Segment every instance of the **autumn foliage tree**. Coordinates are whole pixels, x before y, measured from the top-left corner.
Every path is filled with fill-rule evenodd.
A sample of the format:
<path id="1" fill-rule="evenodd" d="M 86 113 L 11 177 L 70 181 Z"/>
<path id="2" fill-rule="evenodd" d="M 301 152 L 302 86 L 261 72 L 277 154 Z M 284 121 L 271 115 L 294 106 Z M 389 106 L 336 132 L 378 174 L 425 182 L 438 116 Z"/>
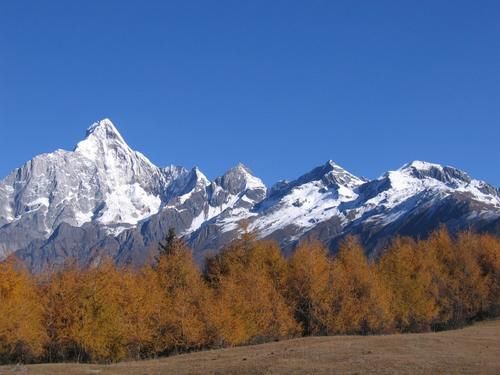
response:
<path id="1" fill-rule="evenodd" d="M 471 251 L 475 256 L 480 269 L 482 280 L 486 289 L 486 301 L 483 301 L 482 308 L 480 312 L 480 317 L 492 317 L 500 315 L 500 238 L 492 235 L 483 235 L 479 236 L 471 233 L 466 232 L 459 236 L 459 241 L 462 251 Z"/>
<path id="2" fill-rule="evenodd" d="M 442 228 L 423 240 L 395 238 L 378 259 L 369 260 L 356 238 L 347 238 L 333 257 L 321 242 L 309 241 L 300 244 L 287 260 L 276 242 L 255 239 L 255 235 L 247 231 L 238 239 L 207 260 L 203 273 L 186 244 L 171 231 L 160 245 L 154 262 L 137 268 L 117 266 L 110 260 L 101 260 L 87 268 L 70 263 L 53 272 L 33 275 L 13 258 L 0 263 L 0 363 L 46 361 L 114 362 L 125 359 L 150 358 L 171 353 L 269 341 L 301 335 L 368 334 L 399 332 L 419 332 L 457 327 L 477 320 L 500 315 L 500 240 L 498 236 L 466 232 L 453 236 Z"/>
<path id="3" fill-rule="evenodd" d="M 438 306 L 438 320 L 435 324 L 436 328 L 442 328 L 460 326 L 470 321 L 485 307 L 488 291 L 478 261 L 477 256 L 467 244 L 467 238 L 462 236 L 459 240 L 454 241 L 445 229 L 440 229 L 432 234 L 427 240 L 419 243 L 430 258 L 430 269 L 437 292 L 436 299 Z"/>
<path id="4" fill-rule="evenodd" d="M 75 266 L 61 271 L 52 277 L 45 289 L 46 296 L 45 321 L 49 338 L 47 353 L 49 360 L 60 360 L 75 359 L 79 361 L 116 361 L 127 357 L 126 326 L 124 318 L 122 286 L 123 274 L 108 260 L 96 267 L 83 270 Z"/>
<path id="5" fill-rule="evenodd" d="M 35 281 L 23 267 L 13 259 L 9 259 L 0 264 L 0 363 L 6 363 L 12 361 L 29 362 L 43 353 L 43 347 L 46 341 L 46 334 L 42 319 L 43 315 L 44 302 L 35 285 Z"/>
<path id="6" fill-rule="evenodd" d="M 242 238 L 225 248 L 217 255 L 208 261 L 207 272 L 208 279 L 214 291 L 217 311 L 214 315 L 221 345 L 238 345 L 266 341 L 291 336 L 297 332 L 297 325 L 292 316 L 290 308 L 287 304 L 284 296 L 285 288 L 287 265 L 278 246 L 274 242 L 256 241 L 252 234 L 246 233 Z"/>
<path id="7" fill-rule="evenodd" d="M 333 295 L 331 289 L 332 284 L 331 275 L 331 263 L 325 247 L 318 241 L 313 241 L 300 244 L 292 256 L 289 263 L 289 271 L 287 283 L 288 292 L 287 297 L 293 307 L 295 319 L 299 322 L 305 335 L 312 335 L 327 334 L 332 313 Z"/>
<path id="8" fill-rule="evenodd" d="M 348 237 L 341 245 L 339 251 L 332 264 L 332 292 L 333 307 L 328 320 L 328 334 L 363 334 L 388 332 L 393 326 L 393 317 L 390 310 L 390 294 L 384 287 L 374 265 L 369 263 L 359 242 L 354 237 Z"/>
<path id="9" fill-rule="evenodd" d="M 155 346 L 157 351 L 164 353 L 201 348 L 207 345 L 212 339 L 210 331 L 211 327 L 209 309 L 210 292 L 207 286 L 203 281 L 201 272 L 194 262 L 191 251 L 182 241 L 171 234 L 163 247 L 154 269 L 156 282 L 159 287 L 161 295 L 161 310 L 158 317 L 157 330 L 155 337 Z"/>
<path id="10" fill-rule="evenodd" d="M 438 316 L 438 307 L 436 297 L 437 292 L 430 266 L 430 258 L 421 247 L 414 240 L 407 238 L 396 238 L 378 261 L 378 271 L 381 279 L 390 294 L 390 307 L 394 320 L 396 329 L 401 332 L 411 332 L 428 331 Z"/>

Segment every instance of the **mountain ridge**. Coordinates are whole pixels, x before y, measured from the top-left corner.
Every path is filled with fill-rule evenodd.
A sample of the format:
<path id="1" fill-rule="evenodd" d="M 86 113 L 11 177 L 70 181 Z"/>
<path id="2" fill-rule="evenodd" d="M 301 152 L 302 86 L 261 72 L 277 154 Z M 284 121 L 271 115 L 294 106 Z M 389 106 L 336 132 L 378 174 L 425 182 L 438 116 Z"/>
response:
<path id="1" fill-rule="evenodd" d="M 289 252 L 299 241 L 316 237 L 333 248 L 347 234 L 359 235 L 370 253 L 376 254 L 392 235 L 401 234 L 419 236 L 440 225 L 445 225 L 452 230 L 493 228 L 500 217 L 500 190 L 485 182 L 473 179 L 465 172 L 453 167 L 415 160 L 372 180 L 357 177 L 331 160 L 290 181 L 280 181 L 269 188 L 241 162 L 210 182 L 197 166 L 190 169 L 178 166 L 158 167 L 140 152 L 131 149 L 110 119 L 103 119 L 88 127 L 85 138 L 77 144 L 73 151 L 57 150 L 52 153 L 38 155 L 0 181 L 0 259 L 14 253 L 36 270 L 74 257 L 83 263 L 96 262 L 103 256 L 110 256 L 118 262 L 139 263 L 146 261 L 147 256 L 171 226 L 194 248 L 195 255 L 199 260 L 239 236 L 242 219 L 259 237 L 275 239 Z"/>

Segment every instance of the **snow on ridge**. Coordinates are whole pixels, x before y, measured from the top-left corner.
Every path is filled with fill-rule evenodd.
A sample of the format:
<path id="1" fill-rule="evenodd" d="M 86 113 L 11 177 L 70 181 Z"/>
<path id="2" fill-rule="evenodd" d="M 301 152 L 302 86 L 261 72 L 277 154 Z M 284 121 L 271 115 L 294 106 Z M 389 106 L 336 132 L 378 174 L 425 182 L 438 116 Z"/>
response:
<path id="1" fill-rule="evenodd" d="M 343 226 L 363 217 L 367 220 L 378 221 L 382 220 L 384 225 L 396 220 L 409 211 L 416 205 L 420 204 L 420 199 L 412 199 L 421 196 L 425 199 L 441 199 L 455 192 L 469 193 L 473 199 L 500 208 L 500 196 L 481 191 L 482 182 L 475 180 L 469 181 L 460 177 L 466 173 L 450 167 L 449 171 L 437 164 L 418 161 L 413 161 L 394 171 L 387 172 L 377 180 L 365 181 L 353 176 L 355 183 L 351 187 L 347 181 L 337 189 L 337 196 L 333 195 L 318 181 L 309 182 L 295 186 L 293 181 L 287 185 L 292 188 L 270 206 L 264 205 L 264 212 L 252 222 L 251 229 L 256 230 L 260 237 L 266 237 L 277 230 L 290 226 L 295 226 L 299 237 L 310 228 L 337 215 Z M 362 190 L 361 186 L 372 184 L 378 181 L 382 182 L 387 179 L 390 183 L 387 188 L 366 199 L 359 195 Z M 421 171 L 430 171 L 433 167 L 443 173 L 450 173 L 446 178 L 452 181 L 441 180 L 425 174 L 420 177 L 411 173 L 411 168 L 415 168 Z M 330 160 L 327 164 L 334 168 L 334 172 L 345 171 Z M 344 175 L 349 174 L 346 170 Z"/>
<path id="2" fill-rule="evenodd" d="M 118 153 L 118 150 L 123 150 L 120 152 L 127 154 L 133 154 L 133 152 L 117 129 L 109 119 L 104 119 L 91 125 L 87 130 L 85 139 L 79 142 L 73 151 L 93 160 L 100 157 L 104 154 L 108 154 L 112 150 Z"/>
<path id="3" fill-rule="evenodd" d="M 386 209 L 393 209 L 409 199 L 423 193 L 440 197 L 448 196 L 456 192 L 468 193 L 474 200 L 500 208 L 500 196 L 495 196 L 483 192 L 480 187 L 487 183 L 481 181 L 472 179 L 468 180 L 468 175 L 464 172 L 453 167 L 444 167 L 438 164 L 419 161 L 413 161 L 394 171 L 387 172 L 377 180 L 382 181 L 386 179 L 390 181 L 390 187 L 365 202 L 365 208 L 361 211 L 366 212 L 369 207 L 375 208 L 382 205 Z M 411 172 L 411 168 L 415 168 L 420 171 L 429 171 L 434 168 L 445 174 L 446 168 L 467 177 L 465 180 L 457 176 L 447 176 L 448 180 L 441 180 L 430 175 L 425 175 L 418 177 Z M 389 217 L 384 220 L 389 220 Z"/>
<path id="4" fill-rule="evenodd" d="M 208 186 L 210 183 L 209 179 L 205 176 L 198 167 L 194 167 L 194 169 L 193 169 L 196 176 L 197 181 L 197 185 L 200 184 L 200 186 Z"/>
<path id="5" fill-rule="evenodd" d="M 203 174 L 196 168 L 197 178 L 204 182 L 205 188 L 204 192 L 208 199 L 201 211 L 192 221 L 190 226 L 181 235 L 188 235 L 198 230 L 204 223 L 208 222 L 224 213 L 227 215 L 219 224 L 233 223 L 237 219 L 253 215 L 249 209 L 258 202 L 251 198 L 247 195 L 249 191 L 259 190 L 263 191 L 262 200 L 265 195 L 266 187 L 260 179 L 252 175 L 249 169 L 241 163 L 227 171 L 223 176 L 216 178 L 213 182 L 209 182 Z M 177 198 L 179 204 L 184 204 L 192 195 L 197 190 L 195 186 L 193 190 Z M 243 178 L 244 182 L 237 190 L 226 183 Z M 220 195 L 224 196 L 224 202 L 215 204 L 211 197 L 216 198 L 215 203 Z M 198 182 L 198 190 L 201 187 Z M 221 230 L 224 232 L 228 228 Z"/>
<path id="6" fill-rule="evenodd" d="M 264 212 L 250 225 L 250 229 L 256 231 L 260 237 L 264 237 L 279 229 L 292 225 L 298 228 L 298 236 L 319 223 L 330 219 L 334 216 L 338 216 L 343 221 L 343 214 L 338 210 L 342 203 L 354 201 L 358 196 L 356 189 L 365 182 L 330 160 L 325 165 L 314 169 L 310 172 L 287 184 L 291 188 L 285 195 L 280 197 L 275 204 L 270 206 L 264 205 Z M 312 180 L 303 176 L 310 176 L 320 169 L 326 175 L 332 174 L 339 183 L 333 187 L 324 182 L 320 176 L 314 175 Z"/>
<path id="7" fill-rule="evenodd" d="M 238 163 L 235 169 L 237 169 L 243 173 L 245 179 L 246 185 L 246 189 L 252 190 L 255 189 L 260 189 L 267 190 L 266 186 L 261 179 L 253 175 L 250 169 L 242 163 Z"/>
<path id="8" fill-rule="evenodd" d="M 181 235 L 186 235 L 191 233 L 195 231 L 201 227 L 204 223 L 212 219 L 222 213 L 227 209 L 233 207 L 240 198 L 236 195 L 231 195 L 228 200 L 219 206 L 212 206 L 207 204 L 200 214 L 193 219 L 190 227 L 185 230 Z"/>
<path id="9" fill-rule="evenodd" d="M 87 130 L 87 137 L 94 134 L 99 137 L 110 137 L 108 136 L 116 137 L 121 143 L 126 144 L 124 139 L 118 130 L 113 123 L 109 118 L 105 118 L 92 124 Z"/>
<path id="10" fill-rule="evenodd" d="M 439 164 L 419 160 L 415 160 L 411 162 L 405 164 L 398 170 L 406 170 L 412 167 L 418 170 L 429 170 L 433 168 L 440 169 L 438 170 L 443 170 L 443 166 Z"/>

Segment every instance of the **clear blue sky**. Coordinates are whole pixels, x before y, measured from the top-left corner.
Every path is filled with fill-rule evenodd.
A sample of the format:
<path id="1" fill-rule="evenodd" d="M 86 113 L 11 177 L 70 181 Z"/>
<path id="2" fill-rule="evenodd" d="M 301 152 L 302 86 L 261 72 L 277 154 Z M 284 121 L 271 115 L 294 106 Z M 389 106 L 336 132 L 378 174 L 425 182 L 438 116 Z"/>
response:
<path id="1" fill-rule="evenodd" d="M 35 155 L 60 148 L 72 149 L 93 121 L 109 116 L 132 147 L 145 153 L 156 165 L 178 164 L 188 167 L 198 165 L 211 179 L 241 160 L 269 184 L 281 178 L 294 178 L 331 158 L 357 175 L 373 178 L 408 161 L 419 159 L 453 165 L 468 171 L 473 176 L 500 186 L 500 1 L 329 1 L 49 1 L 0 0 L 0 177 Z"/>

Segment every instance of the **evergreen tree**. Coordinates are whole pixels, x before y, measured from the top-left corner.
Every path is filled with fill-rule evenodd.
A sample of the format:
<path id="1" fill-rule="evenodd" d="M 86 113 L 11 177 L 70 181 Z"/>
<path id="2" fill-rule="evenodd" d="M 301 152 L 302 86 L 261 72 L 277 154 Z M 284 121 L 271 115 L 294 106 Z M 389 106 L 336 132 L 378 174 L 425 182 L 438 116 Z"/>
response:
<path id="1" fill-rule="evenodd" d="M 165 238 L 165 242 L 164 243 L 160 242 L 158 247 L 159 255 L 160 257 L 164 255 L 172 254 L 174 252 L 182 245 L 182 241 L 177 237 L 175 230 L 175 228 L 171 227 L 170 227 L 167 234 Z"/>

